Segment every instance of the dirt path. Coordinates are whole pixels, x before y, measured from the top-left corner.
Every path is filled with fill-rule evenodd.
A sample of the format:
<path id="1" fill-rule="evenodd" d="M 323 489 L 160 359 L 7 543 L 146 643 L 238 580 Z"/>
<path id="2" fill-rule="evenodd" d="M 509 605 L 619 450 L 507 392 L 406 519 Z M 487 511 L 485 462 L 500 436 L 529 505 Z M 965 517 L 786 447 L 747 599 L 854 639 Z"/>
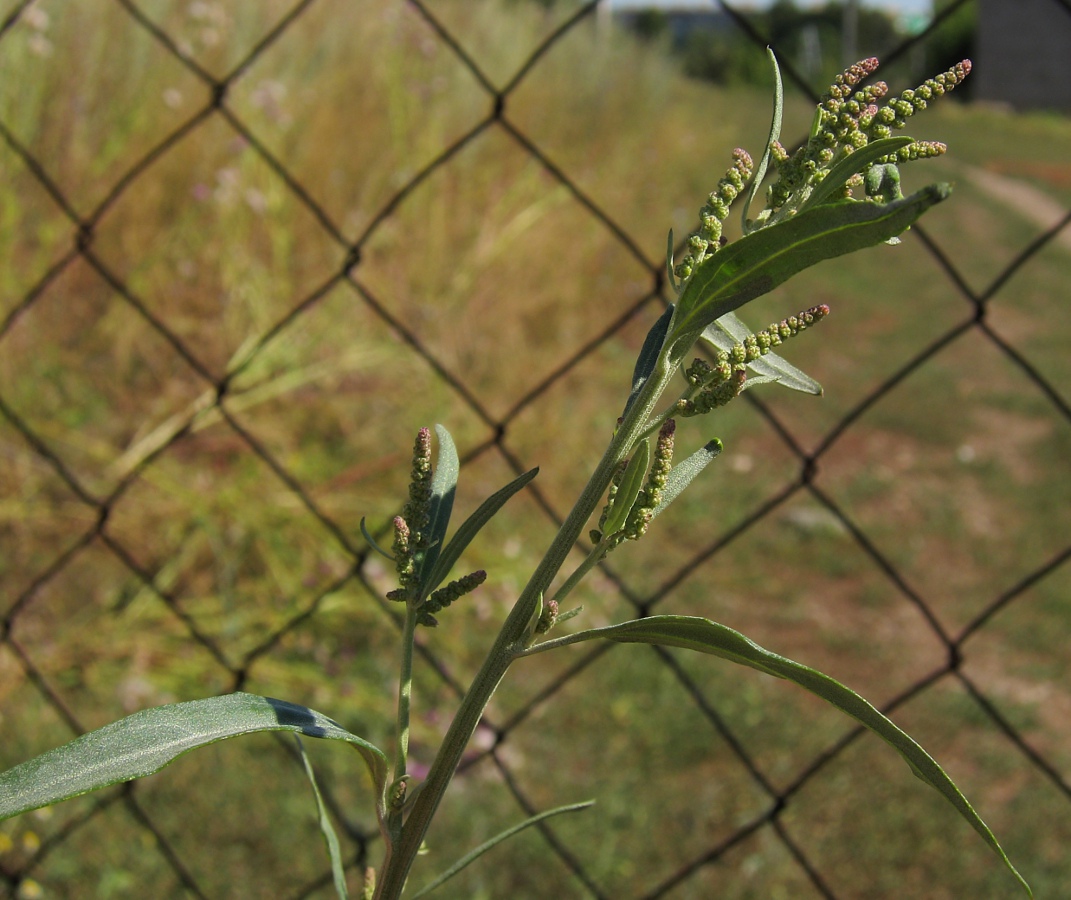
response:
<path id="1" fill-rule="evenodd" d="M 963 175 L 991 197 L 1045 230 L 1050 229 L 1068 216 L 1068 210 L 1040 189 L 1022 181 L 976 167 L 964 165 L 962 169 Z M 1065 227 L 1053 239 L 1054 243 L 1071 253 L 1071 225 Z"/>

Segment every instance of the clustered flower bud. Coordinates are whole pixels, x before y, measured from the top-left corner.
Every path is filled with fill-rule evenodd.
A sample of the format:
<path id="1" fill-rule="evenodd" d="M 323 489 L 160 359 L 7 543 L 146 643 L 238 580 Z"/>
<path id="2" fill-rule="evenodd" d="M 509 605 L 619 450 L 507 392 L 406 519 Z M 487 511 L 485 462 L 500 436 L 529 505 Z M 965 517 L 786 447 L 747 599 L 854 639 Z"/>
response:
<path id="1" fill-rule="evenodd" d="M 830 310 L 827 304 L 820 304 L 775 323 L 745 339 L 743 344 L 748 363 L 766 354 L 774 347 L 780 346 L 784 341 L 818 322 L 829 314 Z"/>
<path id="2" fill-rule="evenodd" d="M 536 625 L 535 630 L 535 634 L 545 634 L 557 623 L 559 616 L 559 605 L 555 599 L 549 599 L 544 605 Z"/>
<path id="3" fill-rule="evenodd" d="M 429 627 L 435 627 L 438 623 L 433 614 L 447 607 L 458 599 L 474 590 L 486 580 L 487 574 L 485 570 L 478 570 L 470 574 L 453 581 L 432 593 L 430 597 L 420 606 L 417 619 L 419 623 Z"/>
<path id="4" fill-rule="evenodd" d="M 837 77 L 827 93 L 820 100 L 815 133 L 806 144 L 790 156 L 778 142 L 771 145 L 771 158 L 779 178 L 768 190 L 766 220 L 790 216 L 837 162 L 874 140 L 891 137 L 893 131 L 904 128 L 909 117 L 927 108 L 928 103 L 950 91 L 964 80 L 971 71 L 971 61 L 964 60 L 945 72 L 881 105 L 888 92 L 888 85 L 881 81 L 861 87 L 860 83 L 878 68 L 878 59 L 870 58 L 853 65 Z M 876 165 L 891 165 L 941 155 L 947 149 L 942 143 L 917 141 L 873 163 L 858 177 L 849 180 L 836 196 L 850 197 L 853 188 L 865 183 L 870 168 Z M 867 191 L 868 199 L 884 202 L 899 197 L 898 183 L 894 192 L 887 181 L 883 190 Z"/>
<path id="5" fill-rule="evenodd" d="M 731 365 L 729 352 L 721 351 L 718 355 L 718 364 L 710 369 L 709 379 L 703 383 L 700 392 L 691 399 L 682 399 L 677 402 L 676 413 L 686 418 L 704 414 L 729 403 L 742 392 L 746 379 L 746 367 L 741 363 Z M 697 358 L 688 369 L 689 374 L 695 371 L 697 363 L 705 363 Z M 693 375 L 685 374 L 691 382 Z"/>
<path id="6" fill-rule="evenodd" d="M 746 365 L 765 355 L 788 339 L 816 323 L 829 314 L 829 306 L 822 304 L 788 317 L 748 336 L 743 342 L 737 342 L 730 351 L 720 350 L 713 365 L 699 358 L 694 359 L 684 372 L 688 384 L 700 390 L 693 398 L 678 400 L 676 410 L 683 418 L 700 415 L 727 404 L 743 391 L 746 380 Z"/>
<path id="7" fill-rule="evenodd" d="M 404 806 L 407 793 L 407 780 L 403 779 L 399 779 L 390 786 L 388 800 L 388 805 L 391 810 L 401 810 Z"/>
<path id="8" fill-rule="evenodd" d="M 423 427 L 418 432 L 414 447 L 409 494 L 409 499 L 403 509 L 402 515 L 411 530 L 415 549 L 423 549 L 426 538 L 424 532 L 429 522 L 430 512 L 432 469 L 431 436 L 430 429 Z"/>
<path id="9" fill-rule="evenodd" d="M 689 253 L 674 269 L 674 274 L 683 281 L 687 280 L 700 263 L 719 249 L 723 241 L 722 234 L 723 224 L 728 215 L 732 204 L 740 194 L 754 171 L 754 163 L 751 157 L 744 149 L 736 148 L 732 155 L 733 162 L 699 212 L 700 228 L 690 236 L 687 242 Z"/>
<path id="10" fill-rule="evenodd" d="M 646 532 L 654 511 L 661 502 L 663 492 L 672 464 L 676 422 L 669 418 L 660 428 L 653 459 L 647 480 L 626 520 L 624 535 L 626 539 L 636 540 Z"/>
<path id="11" fill-rule="evenodd" d="M 432 467 L 431 458 L 431 434 L 429 428 L 421 428 L 415 441 L 408 499 L 401 515 L 393 518 L 394 538 L 392 549 L 399 580 L 400 588 L 387 593 L 388 599 L 404 602 L 414 595 L 417 589 L 418 569 L 426 548 L 427 537 L 426 532 L 430 517 Z"/>

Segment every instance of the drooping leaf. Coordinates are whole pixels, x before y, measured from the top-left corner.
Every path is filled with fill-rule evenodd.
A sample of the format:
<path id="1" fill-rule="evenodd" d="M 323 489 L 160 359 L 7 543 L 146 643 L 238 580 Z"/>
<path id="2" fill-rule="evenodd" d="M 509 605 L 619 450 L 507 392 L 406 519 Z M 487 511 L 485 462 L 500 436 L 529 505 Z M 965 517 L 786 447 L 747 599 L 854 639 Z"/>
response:
<path id="1" fill-rule="evenodd" d="M 420 579 L 422 583 L 433 569 L 444 544 L 454 501 L 459 473 L 459 461 L 457 451 L 452 437 L 445 427 L 436 424 L 435 429 L 438 441 L 438 452 L 433 472 L 431 487 L 430 514 L 428 528 L 428 548 L 420 567 Z"/>
<path id="2" fill-rule="evenodd" d="M 435 561 L 422 587 L 423 596 L 427 596 L 443 582 L 465 549 L 478 533 L 504 505 L 513 496 L 531 481 L 540 471 L 536 468 L 524 473 L 486 499 L 463 523 Z"/>
<path id="3" fill-rule="evenodd" d="M 555 808 L 533 816 L 497 835 L 479 846 L 456 862 L 446 871 L 413 895 L 412 900 L 417 900 L 435 890 L 478 858 L 498 844 L 529 827 L 554 816 L 580 811 L 595 805 L 593 800 Z"/>
<path id="4" fill-rule="evenodd" d="M 86 734 L 0 774 L 0 819 L 65 800 L 105 787 L 155 773 L 186 752 L 226 739 L 255 732 L 288 731 L 309 737 L 344 741 L 353 745 L 365 761 L 380 797 L 385 783 L 388 763 L 385 754 L 372 744 L 352 734 L 327 717 L 304 706 L 246 693 L 234 693 L 223 696 L 157 707 L 138 712 Z"/>
<path id="5" fill-rule="evenodd" d="M 784 221 L 749 234 L 713 254 L 694 271 L 679 298 L 673 328 L 667 340 L 672 347 L 672 358 L 679 360 L 708 325 L 751 300 L 770 291 L 797 273 L 819 262 L 881 243 L 903 232 L 928 209 L 949 196 L 951 187 L 935 183 L 902 200 L 886 204 L 846 200 L 823 204 Z"/>
<path id="6" fill-rule="evenodd" d="M 650 461 L 650 441 L 645 439 L 638 443 L 621 479 L 614 500 L 603 529 L 605 535 L 612 535 L 622 529 L 643 485 Z"/>
<path id="7" fill-rule="evenodd" d="M 777 354 L 770 352 L 747 364 L 751 369 L 761 377 L 771 379 L 790 389 L 814 395 L 820 395 L 823 389 L 818 382 Z M 709 325 L 701 334 L 701 338 L 709 342 L 720 350 L 731 351 L 736 343 L 743 343 L 752 333 L 736 314 L 730 312 Z M 744 383 L 754 386 L 754 379 Z"/>
<path id="8" fill-rule="evenodd" d="M 745 200 L 742 213 L 743 233 L 746 235 L 754 229 L 757 223 L 751 222 L 748 218 L 750 207 L 760 189 L 768 168 L 772 152 L 771 147 L 773 143 L 779 140 L 782 125 L 783 107 L 783 85 L 776 57 L 771 48 L 767 47 L 767 54 L 771 64 L 775 81 L 774 104 L 771 126 L 762 157 L 755 173 L 749 193 Z"/>
<path id="9" fill-rule="evenodd" d="M 723 445 L 720 440 L 714 439 L 684 460 L 672 468 L 667 477 L 660 502 L 653 510 L 652 518 L 656 517 L 675 500 L 699 473 L 723 451 Z"/>
<path id="10" fill-rule="evenodd" d="M 947 774 L 919 744 L 861 696 L 823 673 L 763 648 L 739 632 L 705 618 L 684 616 L 654 616 L 617 625 L 583 631 L 548 643 L 557 646 L 598 639 L 676 647 L 713 655 L 795 683 L 828 702 L 860 723 L 894 748 L 907 763 L 913 773 L 944 796 L 985 841 L 1031 896 L 1030 888 L 1011 862 L 991 831 Z M 541 652 L 537 643 L 528 653 Z"/>
<path id="11" fill-rule="evenodd" d="M 299 737 L 295 734 L 294 738 L 308 779 L 311 785 L 317 808 L 318 822 L 328 851 L 336 893 L 341 900 L 348 900 L 348 891 L 339 841 L 322 798 L 311 762 Z"/>
<path id="12" fill-rule="evenodd" d="M 673 314 L 674 307 L 671 303 L 663 312 L 652 326 L 645 338 L 636 362 L 633 373 L 631 389 L 622 414 L 626 415 L 649 377 L 653 372 L 665 340 Z"/>

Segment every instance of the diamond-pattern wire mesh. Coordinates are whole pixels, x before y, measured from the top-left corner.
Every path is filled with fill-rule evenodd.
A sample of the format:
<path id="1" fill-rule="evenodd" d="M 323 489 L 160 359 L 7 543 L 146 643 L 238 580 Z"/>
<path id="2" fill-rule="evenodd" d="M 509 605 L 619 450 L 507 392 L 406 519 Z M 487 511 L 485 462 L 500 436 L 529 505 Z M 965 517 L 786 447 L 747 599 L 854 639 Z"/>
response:
<path id="1" fill-rule="evenodd" d="M 560 44 L 576 39 L 597 46 L 592 3 L 549 8 L 524 59 L 496 57 L 491 32 L 457 31 L 459 4 L 407 3 L 343 17 L 347 27 L 373 30 L 402 15 L 413 33 L 413 66 L 432 56 L 453 73 L 421 95 L 384 96 L 383 105 L 440 102 L 464 78 L 468 121 L 430 139 L 403 133 L 364 186 L 333 183 L 300 155 L 302 116 L 334 115 L 359 154 L 365 123 L 307 97 L 290 131 L 268 80 L 246 89 L 303 27 L 330 44 L 328 1 L 267 5 L 274 23 L 210 53 L 221 4 L 191 4 L 201 44 L 170 29 L 166 4 L 102 1 L 93 7 L 110 42 L 134 41 L 148 64 L 112 86 L 116 115 L 102 126 L 124 132 L 138 78 L 162 69 L 183 88 L 163 97 L 168 113 L 136 154 L 117 153 L 104 134 L 83 172 L 63 171 L 31 122 L 0 120 L 6 181 L 34 184 L 36 208 L 5 211 L 51 244 L 28 262 L 10 255 L 0 326 L 0 418 L 5 461 L 3 597 L 1 760 L 5 766 L 151 703 L 247 688 L 313 705 L 382 743 L 389 715 L 394 612 L 381 596 L 389 581 L 358 537 L 359 516 L 381 527 L 402 495 L 412 431 L 433 416 L 454 431 L 463 453 L 462 502 L 474 501 L 532 464 L 544 467 L 516 519 L 489 535 L 506 567 L 530 554 L 508 530 L 528 521 L 525 541 L 544 542 L 581 474 L 561 471 L 604 439 L 609 423 L 572 420 L 574 392 L 627 380 L 629 355 L 667 296 L 661 261 L 609 197 L 591 189 L 590 162 L 572 171 L 523 111 Z M 693 603 L 768 522 L 782 522 L 772 547 L 797 539 L 825 566 L 813 589 L 824 603 L 845 571 L 822 557 L 823 540 L 870 574 L 847 632 L 863 660 L 834 673 L 916 729 L 924 745 L 957 753 L 958 721 L 984 733 L 1002 783 L 971 782 L 969 764 L 953 771 L 999 833 L 1038 813 L 1016 809 L 1017 797 L 1046 796 L 1058 849 L 1069 818 L 1065 735 L 1036 704 L 1060 710 L 1059 661 L 1040 656 L 1034 682 L 997 670 L 991 646 L 972 655 L 981 638 L 1016 616 L 1066 633 L 1066 619 L 1033 592 L 1066 576 L 1071 539 L 1058 503 L 1067 457 L 1048 460 L 1056 512 L 1037 550 L 985 583 L 979 601 L 953 612 L 941 596 L 956 580 L 927 582 L 878 527 L 898 511 L 854 506 L 818 475 L 862 453 L 941 496 L 942 487 L 874 437 L 893 432 L 859 427 L 921 374 L 963 351 L 1030 391 L 1031 407 L 1066 446 L 1067 386 L 1032 359 L 1031 330 L 992 317 L 993 301 L 1015 306 L 1017 279 L 1056 248 L 1071 213 L 987 267 L 985 287 L 956 260 L 964 245 L 926 224 L 907 239 L 953 309 L 872 386 L 816 431 L 802 426 L 815 401 L 748 395 L 747 417 L 766 430 L 757 444 L 784 460 L 779 488 L 761 494 L 764 465 L 742 452 L 734 478 L 751 486 L 715 507 L 725 482 L 708 492 L 713 523 L 674 534 L 633 565 L 614 560 L 585 603 L 597 623 L 661 610 L 723 616 Z M 526 813 L 574 799 L 616 764 L 619 740 L 641 746 L 618 790 L 689 765 L 652 793 L 689 836 L 669 852 L 658 825 L 609 806 L 634 842 L 608 848 L 576 838 L 603 825 L 545 826 L 513 859 L 518 896 L 703 896 L 730 883 L 738 896 L 854 896 L 840 857 L 811 833 L 834 828 L 826 794 L 858 791 L 842 765 L 872 762 L 858 730 L 749 676 L 663 651 L 643 690 L 629 692 L 628 650 L 599 648 L 569 656 L 502 689 L 455 786 L 462 806 L 494 809 L 458 845 L 471 845 Z M 104 894 L 103 871 L 128 869 L 111 890 L 190 896 L 250 895 L 215 883 L 206 870 L 224 805 L 191 807 L 189 827 L 175 831 L 176 805 L 224 788 L 205 783 L 206 766 L 76 801 L 5 833 L 0 873 L 12 897 L 39 883 L 64 895 Z M 456 296 L 480 291 L 466 272 L 398 274 L 394 258 L 419 269 L 436 249 L 442 212 L 421 194 L 483 145 L 517 158 L 515 177 L 542 185 L 553 227 L 577 230 L 578 255 L 532 265 L 522 241 L 507 252 L 522 275 L 507 290 L 557 271 L 562 302 L 592 310 L 557 332 L 541 312 L 495 318 L 516 303 L 507 293 L 456 320 Z M 130 243 L 131 199 L 165 183 L 179 182 L 188 197 L 294 216 L 292 231 L 315 235 L 314 263 L 297 273 L 288 247 L 261 233 L 220 232 L 203 244 L 177 227 Z M 448 623 L 421 642 L 427 671 L 416 692 L 432 711 L 413 737 L 436 733 L 472 672 L 476 649 L 447 645 Z M 354 882 L 380 852 L 348 759 L 313 759 L 324 766 L 327 800 L 346 830 Z M 659 704 L 698 731 L 723 766 L 657 757 L 644 736 L 664 722 Z M 184 173 L 200 140 L 207 158 L 224 146 L 271 187 L 241 191 L 234 168 L 217 168 L 215 184 Z M 197 270 L 211 255 L 221 272 L 234 261 L 234 283 L 212 287 L 228 299 L 176 316 L 183 278 L 203 293 Z M 328 867 L 316 857 L 271 884 L 277 896 L 329 896 Z M 29 24 L 43 41 L 42 4 L 10 3 L 0 28 L 0 56 L 10 52 Z M 168 243 L 199 248 L 200 257 L 174 261 L 175 297 L 146 295 L 146 268 L 168 258 Z M 796 609 L 756 638 L 827 670 L 793 645 L 815 622 Z M 776 556 L 734 583 L 746 598 L 792 593 Z M 612 303 L 570 294 L 570 265 L 589 263 L 627 273 L 603 278 Z M 509 199 L 480 184 L 446 211 L 470 219 L 468 239 L 493 258 L 496 246 L 464 203 Z M 771 720 L 747 712 L 756 706 L 795 717 L 793 756 L 767 752 Z M 243 788 L 255 794 L 277 782 L 279 744 L 263 742 Z M 585 724 L 557 711 L 582 702 L 592 728 L 618 727 L 627 737 L 546 745 Z M 868 628 L 891 631 L 892 656 L 927 642 L 906 677 L 886 655 L 869 658 Z M 1009 840 L 1028 877 L 1061 868 L 1057 854 Z M 472 611 L 468 627 L 487 637 L 516 584 Z M 262 573 L 273 594 L 242 599 L 242 568 L 252 558 L 274 570 Z M 999 868 L 946 818 L 952 854 Z M 331 446 L 307 445 L 301 432 L 326 413 L 338 422 Z M 187 518 L 133 516 L 163 496 L 183 497 Z M 96 426 L 104 404 L 131 402 L 134 412 L 115 433 Z M 256 272 L 240 242 L 265 242 L 280 271 Z M 723 619 L 740 627 L 779 618 L 744 601 Z M 322 373 L 302 349 L 346 345 L 336 369 Z M 938 807 L 909 786 L 889 801 L 933 816 Z M 617 188 L 642 190 L 651 159 L 635 160 Z M 285 830 L 256 849 L 290 859 L 295 838 Z M 227 319 L 258 290 L 270 297 L 233 330 Z M 357 405 L 346 414 L 320 404 L 313 383 Z M 43 108 L 76 120 L 79 98 L 52 97 Z M 1017 417 L 1008 412 L 993 441 L 1016 448 Z M 487 372 L 481 315 L 502 347 Z M 10 55 L 3 71 L 28 98 L 34 71 L 13 71 Z M 941 19 L 884 60 L 906 56 L 940 27 Z M 744 785 L 740 799 L 716 791 L 725 772 Z M 350 678 L 384 696 L 376 702 L 337 685 Z M 268 828 L 235 812 L 232 834 Z M 1040 725 L 1009 700 L 1018 688 L 1041 720 Z M 745 39 L 766 42 L 728 3 Z M 956 865 L 931 895 L 957 890 Z M 320 74 L 313 54 L 298 69 L 314 82 Z M 721 165 L 702 152 L 708 188 Z M 516 5 L 502 27 L 534 19 Z M 294 766 L 290 791 L 308 803 Z M 964 466 L 981 449 L 961 446 Z M 605 759 L 585 758 L 605 741 Z"/>

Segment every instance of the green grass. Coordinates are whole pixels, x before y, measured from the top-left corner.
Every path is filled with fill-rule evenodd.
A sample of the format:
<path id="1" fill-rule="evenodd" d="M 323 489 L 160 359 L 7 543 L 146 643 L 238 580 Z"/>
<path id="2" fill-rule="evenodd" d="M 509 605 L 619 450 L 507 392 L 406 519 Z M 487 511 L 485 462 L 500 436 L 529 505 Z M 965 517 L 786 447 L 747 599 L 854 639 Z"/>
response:
<path id="1" fill-rule="evenodd" d="M 144 706 L 230 691 L 240 669 L 246 689 L 309 704 L 384 747 L 390 740 L 397 633 L 379 597 L 394 584 L 376 557 L 334 592 L 352 565 L 362 515 L 379 530 L 403 502 L 413 435 L 422 424 L 445 423 L 465 457 L 495 437 L 490 425 L 365 300 L 370 295 L 506 427 L 501 447 L 524 466 L 540 465 L 539 498 L 564 515 L 613 429 L 653 305 L 518 409 L 526 393 L 650 292 L 670 225 L 682 237 L 738 144 L 757 155 L 768 126 L 769 96 L 684 82 L 658 53 L 578 27 L 543 57 L 506 101 L 506 116 L 631 237 L 642 262 L 499 125 L 482 132 L 372 227 L 393 192 L 491 112 L 491 99 L 409 7 L 315 3 L 231 85 L 226 102 L 350 241 L 364 238 L 352 279 L 335 282 L 347 250 L 220 116 L 211 116 L 140 175 L 95 223 L 92 250 L 215 379 L 232 374 L 222 409 L 303 487 L 299 498 L 214 407 L 215 388 L 81 259 L 66 266 L 0 334 L 0 396 L 94 497 L 115 496 L 103 534 L 153 581 L 145 585 L 93 530 L 97 512 L 0 416 L 0 610 L 9 608 L 67 550 L 73 557 L 22 600 L 0 652 L 0 765 L 13 765 L 72 734 L 27 674 L 27 665 L 87 729 Z M 1002 591 L 1066 546 L 1071 510 L 1066 470 L 1071 430 L 1028 379 L 977 331 L 969 331 L 892 390 L 821 455 L 816 480 L 954 635 Z M 616 552 L 611 569 L 657 612 L 709 615 L 886 703 L 945 662 L 947 654 L 920 613 L 807 493 L 797 493 L 710 558 L 705 554 L 764 503 L 797 484 L 801 465 L 767 421 L 744 401 L 709 420 L 681 422 L 678 453 L 719 434 L 728 450 L 641 542 Z M 666 666 L 649 648 L 614 647 L 511 729 L 498 753 L 537 809 L 594 797 L 596 808 L 549 825 L 608 896 L 639 896 L 766 810 L 771 802 Z M 208 90 L 112 4 L 50 11 L 48 55 L 25 22 L 0 39 L 0 119 L 38 160 L 81 216 L 88 216 L 139 157 L 208 101 Z M 899 248 L 880 247 L 805 274 L 743 312 L 753 327 L 824 301 L 835 313 L 784 353 L 825 385 L 824 398 L 755 391 L 807 452 L 911 357 L 974 313 L 911 234 Z M 784 826 L 839 896 L 1013 896 L 1014 887 L 982 844 L 878 742 L 858 741 L 789 800 Z M 211 896 L 294 895 L 326 869 L 307 785 L 273 740 L 238 741 L 189 758 L 136 788 L 135 796 Z M 920 166 L 915 180 L 954 179 L 957 193 L 923 223 L 975 291 L 984 291 L 1039 229 L 963 178 L 963 163 L 1022 178 L 1068 202 L 1060 171 L 1071 145 L 1067 119 L 937 104 L 911 133 L 950 144 L 950 158 Z M 962 784 L 1042 897 L 1066 883 L 1071 808 L 949 678 L 896 713 Z M 1068 772 L 1066 566 L 1003 610 L 964 644 L 965 673 L 1060 772 Z M 51 896 L 184 896 L 121 799 L 74 828 L 97 804 L 91 797 L 0 825 L 0 863 L 17 872 L 33 857 L 33 841 L 71 832 L 27 872 Z M 784 789 L 851 724 L 799 690 L 711 659 L 673 655 L 776 789 Z M 536 496 L 519 495 L 467 551 L 461 567 L 489 569 L 490 581 L 421 637 L 463 686 L 554 531 Z M 0 317 L 6 318 L 72 245 L 74 227 L 7 145 L 0 144 Z M 1051 244 L 992 297 L 987 321 L 1067 397 L 1066 250 Z M 571 9 L 442 1 L 432 6 L 499 87 Z M 159 1 L 143 7 L 214 76 L 231 71 L 287 8 L 283 2 L 224 7 Z M 457 779 L 413 882 L 419 882 L 524 814 L 488 758 Z M 686 879 L 672 896 L 809 897 L 818 894 L 769 827 Z M 455 896 L 585 896 L 580 884 L 534 829 L 471 866 L 452 888 Z M 489 715 L 500 726 L 583 656 L 577 648 L 525 661 L 498 690 Z M 424 665 L 417 669 L 413 761 L 429 763 L 458 698 Z M 313 761 L 351 821 L 373 828 L 361 767 L 348 755 L 313 746 Z M 462 516 L 515 474 L 494 446 L 463 467 L 456 512 Z M 599 573 L 576 595 L 587 611 L 568 627 L 610 624 L 633 613 L 610 579 Z M 811 113 L 790 97 L 785 139 L 803 134 Z M 190 623 L 218 649 L 226 666 L 190 634 Z M 281 331 L 273 326 L 323 288 Z M 326 529 L 306 500 L 338 527 Z"/>

